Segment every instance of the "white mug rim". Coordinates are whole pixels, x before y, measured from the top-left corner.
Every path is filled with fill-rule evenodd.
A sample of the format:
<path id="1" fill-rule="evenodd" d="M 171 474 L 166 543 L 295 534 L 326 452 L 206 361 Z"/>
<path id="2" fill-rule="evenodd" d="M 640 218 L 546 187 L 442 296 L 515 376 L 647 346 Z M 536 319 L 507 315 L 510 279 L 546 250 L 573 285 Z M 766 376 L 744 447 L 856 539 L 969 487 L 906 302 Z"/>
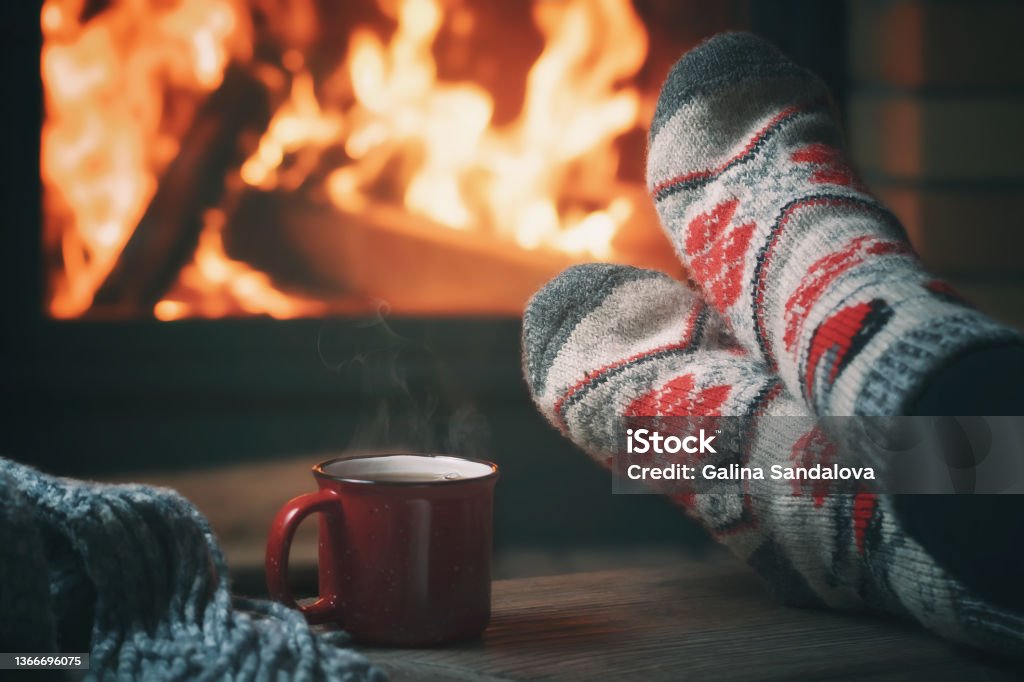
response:
<path id="1" fill-rule="evenodd" d="M 383 453 L 363 455 L 343 456 L 324 461 L 312 467 L 315 477 L 346 483 L 389 487 L 455 485 L 480 482 L 498 476 L 498 466 L 492 462 L 480 459 L 452 455 L 421 453 Z M 434 480 L 413 480 L 407 481 L 374 479 L 366 469 L 348 472 L 332 470 L 347 464 L 360 463 L 378 463 L 384 459 L 394 460 L 396 467 L 402 459 L 406 465 L 403 470 L 408 470 L 408 459 L 414 459 L 421 464 L 428 459 L 431 465 L 446 463 L 448 466 L 435 466 L 422 469 L 423 472 L 432 471 L 438 472 L 451 470 L 454 465 L 457 471 L 464 474 L 455 479 L 441 478 Z"/>

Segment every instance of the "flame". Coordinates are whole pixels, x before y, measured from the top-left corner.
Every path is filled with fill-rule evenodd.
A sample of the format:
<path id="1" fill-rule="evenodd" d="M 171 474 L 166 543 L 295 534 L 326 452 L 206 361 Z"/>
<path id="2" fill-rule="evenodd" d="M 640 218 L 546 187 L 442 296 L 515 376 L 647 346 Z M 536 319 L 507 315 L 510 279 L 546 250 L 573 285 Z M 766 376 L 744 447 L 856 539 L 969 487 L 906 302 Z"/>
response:
<path id="1" fill-rule="evenodd" d="M 582 201 L 569 201 L 573 193 L 592 200 L 614 184 L 618 163 L 614 140 L 639 124 L 640 92 L 622 84 L 637 73 L 647 55 L 647 34 L 628 0 L 576 0 L 535 3 L 533 17 L 545 40 L 545 49 L 530 70 L 521 115 L 512 124 L 499 128 L 492 125 L 493 97 L 477 84 L 439 82 L 432 47 L 444 17 L 440 0 L 401 0 L 398 5 L 396 33 L 387 45 L 368 29 L 353 34 L 345 64 L 356 102 L 342 113 L 348 133 L 343 146 L 351 161 L 333 171 L 327 181 L 327 193 L 339 210 L 357 212 L 368 203 L 371 189 L 390 167 L 408 168 L 401 200 L 409 211 L 453 229 L 486 228 L 526 249 L 548 248 L 576 255 L 607 259 L 614 255 L 612 239 L 633 213 L 632 198 L 623 195 L 606 198 L 602 209 L 586 210 Z"/>
<path id="2" fill-rule="evenodd" d="M 222 235 L 226 220 L 224 212 L 216 208 L 205 212 L 205 218 L 194 260 L 183 268 L 178 283 L 168 296 L 154 306 L 154 316 L 161 321 L 170 321 L 190 316 L 214 318 L 232 314 L 238 311 L 254 315 L 264 314 L 279 319 L 321 315 L 329 310 L 324 302 L 284 294 L 275 287 L 268 276 L 239 261 L 231 259 L 225 252 Z"/>
<path id="3" fill-rule="evenodd" d="M 317 81 L 307 66 L 303 51 L 317 36 L 316 7 L 311 0 L 252 0 L 255 7 L 271 17 L 260 40 L 282 43 L 280 75 L 290 84 L 268 127 L 238 171 L 239 186 L 262 191 L 309 191 L 311 177 L 336 211 L 356 215 L 386 200 L 400 203 L 426 229 L 484 232 L 498 247 L 608 260 L 620 257 L 614 241 L 637 211 L 636 194 L 618 190 L 616 139 L 639 125 L 641 95 L 630 83 L 647 57 L 647 35 L 629 0 L 537 0 L 532 15 L 545 45 L 528 73 L 521 111 L 511 123 L 495 124 L 495 98 L 477 83 L 442 80 L 435 57 L 436 42 L 443 27 L 464 36 L 473 30 L 474 12 L 461 0 L 378 0 L 379 8 L 394 19 L 396 29 L 387 41 L 368 27 L 355 27 L 335 72 Z M 174 156 L 192 110 L 220 83 L 227 61 L 250 62 L 254 43 L 252 13 L 245 0 L 113 0 L 96 15 L 84 18 L 85 0 L 46 0 L 41 14 L 44 42 L 41 64 L 46 91 L 47 116 L 42 133 L 42 171 L 47 203 L 47 242 L 60 253 L 61 268 L 51 283 L 50 313 L 61 318 L 82 314 L 113 266 L 154 193 L 158 176 Z M 226 254 L 222 235 L 229 219 L 223 208 L 209 212 L 193 261 L 183 269 L 178 283 L 153 310 L 159 320 L 244 313 L 288 317 L 323 313 L 326 304 L 281 292 L 267 275 Z"/>
<path id="4" fill-rule="evenodd" d="M 85 17 L 85 0 L 46 0 L 40 13 L 44 40 L 40 63 L 45 89 L 46 118 L 41 134 L 41 167 L 48 221 L 44 231 L 45 241 L 59 249 L 63 268 L 53 285 L 49 311 L 59 318 L 79 315 L 89 307 L 95 292 L 111 269 L 154 193 L 158 174 L 176 154 L 182 123 L 165 114 L 173 106 L 193 109 L 200 95 L 218 86 L 230 55 L 244 56 L 248 48 L 247 28 L 235 0 L 183 0 L 161 5 L 140 0 L 114 2 L 94 16 Z"/>
<path id="5" fill-rule="evenodd" d="M 250 185 L 266 189 L 281 187 L 293 190 L 317 164 L 320 153 L 339 139 L 344 129 L 341 117 L 336 114 L 322 112 L 314 92 L 313 79 L 308 72 L 296 74 L 292 84 L 291 96 L 277 112 L 253 155 L 243 163 L 240 172 L 243 180 Z M 300 153 L 300 162 L 289 167 L 286 172 L 278 172 L 286 154 Z"/>

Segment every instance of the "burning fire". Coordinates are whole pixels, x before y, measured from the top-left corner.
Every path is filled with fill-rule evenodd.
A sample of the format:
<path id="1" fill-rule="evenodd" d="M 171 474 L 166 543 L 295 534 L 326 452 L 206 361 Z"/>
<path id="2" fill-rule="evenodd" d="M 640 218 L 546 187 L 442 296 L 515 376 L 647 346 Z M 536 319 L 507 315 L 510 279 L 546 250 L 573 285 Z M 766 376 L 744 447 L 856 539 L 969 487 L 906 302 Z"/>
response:
<path id="1" fill-rule="evenodd" d="M 545 48 L 528 71 L 521 111 L 511 123 L 495 124 L 493 96 L 477 83 L 443 81 L 433 51 L 445 22 L 455 34 L 473 31 L 472 7 L 454 0 L 377 0 L 381 10 L 393 18 L 397 28 L 387 41 L 368 27 L 355 27 L 337 70 L 319 83 L 306 67 L 301 49 L 285 46 L 279 69 L 289 88 L 254 150 L 238 170 L 242 186 L 254 191 L 307 191 L 313 177 L 332 206 L 342 214 L 359 215 L 386 201 L 399 203 L 431 229 L 486 232 L 503 248 L 557 252 L 585 259 L 613 259 L 619 256 L 612 241 L 635 212 L 633 195 L 618 190 L 616 140 L 640 123 L 640 93 L 628 84 L 647 58 L 647 35 L 629 0 L 538 0 L 532 15 Z M 158 178 L 174 155 L 188 118 L 205 95 L 218 86 L 229 60 L 248 63 L 255 49 L 250 9 L 240 0 L 115 0 L 93 17 L 83 16 L 85 0 L 46 0 L 41 17 L 45 41 L 41 60 L 48 107 L 42 142 L 42 164 L 47 206 L 47 242 L 59 250 L 63 267 L 52 282 L 51 314 L 63 318 L 83 313 L 115 263 L 153 195 Z M 209 212 L 193 261 L 182 271 L 179 283 L 153 309 L 157 319 L 249 313 L 288 317 L 323 313 L 325 304 L 278 291 L 267 275 L 225 254 L 222 235 L 230 216 L 215 208 Z M 259 9 L 277 8 L 316 26 L 313 3 L 258 0 Z"/>
<path id="2" fill-rule="evenodd" d="M 167 321 L 193 316 L 212 318 L 227 316 L 240 311 L 251 314 L 266 314 L 279 319 L 319 315 L 328 311 L 327 305 L 322 302 L 284 294 L 275 288 L 267 275 L 239 261 L 231 259 L 225 252 L 222 239 L 225 217 L 220 209 L 211 209 L 204 215 L 204 223 L 194 261 L 182 269 L 179 281 L 169 297 L 158 302 L 153 309 L 156 319 Z"/>
<path id="3" fill-rule="evenodd" d="M 114 2 L 94 17 L 85 16 L 86 0 L 46 0 L 40 17 L 44 39 L 41 60 L 47 110 L 41 140 L 41 169 L 47 213 L 44 241 L 59 250 L 64 269 L 52 283 L 51 314 L 67 318 L 83 313 L 114 264 L 155 191 L 158 174 L 173 159 L 184 124 L 202 95 L 218 86 L 229 58 L 248 59 L 249 31 L 236 4 L 229 0 L 181 0 L 176 3 L 151 3 L 141 0 Z"/>
<path id="4" fill-rule="evenodd" d="M 601 259 L 612 256 L 611 238 L 633 211 L 628 197 L 610 197 L 602 210 L 587 211 L 577 206 L 559 206 L 569 191 L 596 193 L 614 183 L 617 167 L 614 140 L 637 125 L 640 95 L 634 88 L 618 85 L 639 71 L 647 52 L 646 34 L 628 0 L 579 0 L 535 3 L 534 18 L 545 39 L 545 48 L 529 72 L 521 116 L 503 129 L 491 125 L 494 102 L 490 94 L 474 83 L 439 83 L 431 48 L 444 17 L 438 0 L 405 0 L 399 4 L 396 33 L 388 46 L 366 29 L 354 33 L 345 67 L 354 91 L 356 104 L 344 112 L 349 131 L 344 148 L 352 162 L 335 170 L 328 178 L 328 195 L 341 210 L 359 211 L 370 199 L 367 190 L 396 159 L 409 169 L 401 199 L 408 210 L 455 230 L 484 225 L 525 249 L 548 248 Z"/>

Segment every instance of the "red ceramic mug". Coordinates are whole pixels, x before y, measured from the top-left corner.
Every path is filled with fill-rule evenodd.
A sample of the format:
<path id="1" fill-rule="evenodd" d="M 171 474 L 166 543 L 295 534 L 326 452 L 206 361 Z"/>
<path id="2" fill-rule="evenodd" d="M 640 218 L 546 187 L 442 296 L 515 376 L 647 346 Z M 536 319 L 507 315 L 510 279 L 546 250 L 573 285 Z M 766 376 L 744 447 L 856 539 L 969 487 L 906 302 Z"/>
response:
<path id="1" fill-rule="evenodd" d="M 498 474 L 497 466 L 486 461 L 439 455 L 397 454 L 334 459 L 312 467 L 319 491 L 294 498 L 283 506 L 271 524 L 266 555 L 267 584 L 271 597 L 303 612 L 310 623 L 337 623 L 361 643 L 398 646 L 422 646 L 468 639 L 481 635 L 489 622 L 490 608 L 493 491 Z M 304 518 L 315 511 L 321 514 L 319 532 L 319 598 L 309 605 L 297 606 L 288 583 L 288 557 L 293 534 Z"/>

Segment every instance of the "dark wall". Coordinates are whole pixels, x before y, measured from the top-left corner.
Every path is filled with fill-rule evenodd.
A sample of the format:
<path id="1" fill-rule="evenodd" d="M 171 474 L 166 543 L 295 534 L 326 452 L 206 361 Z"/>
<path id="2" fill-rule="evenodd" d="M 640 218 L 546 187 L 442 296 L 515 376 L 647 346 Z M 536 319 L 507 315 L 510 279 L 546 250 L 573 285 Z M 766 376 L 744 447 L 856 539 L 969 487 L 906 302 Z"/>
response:
<path id="1" fill-rule="evenodd" d="M 847 2 L 843 0 L 751 0 L 749 6 L 751 30 L 771 40 L 796 62 L 814 71 L 826 82 L 840 106 L 840 110 L 845 109 L 846 95 L 849 83 L 847 64 Z"/>

